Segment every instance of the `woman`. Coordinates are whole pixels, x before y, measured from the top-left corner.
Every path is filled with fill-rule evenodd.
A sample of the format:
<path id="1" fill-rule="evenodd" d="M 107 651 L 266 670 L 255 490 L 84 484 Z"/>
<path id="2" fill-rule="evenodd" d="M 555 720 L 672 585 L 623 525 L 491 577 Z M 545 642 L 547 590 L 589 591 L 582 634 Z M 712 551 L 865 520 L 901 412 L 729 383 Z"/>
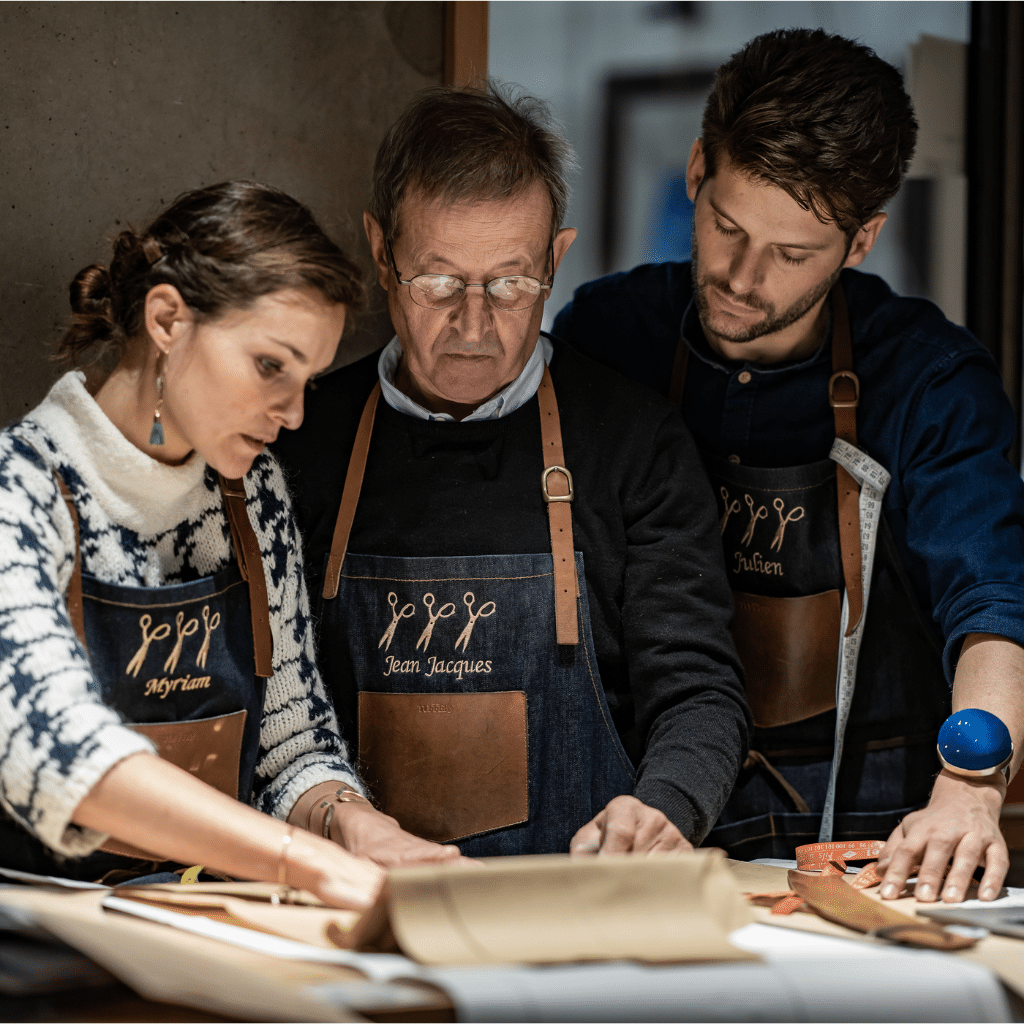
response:
<path id="1" fill-rule="evenodd" d="M 334 906 L 362 906 L 380 885 L 380 870 L 340 849 L 340 843 L 383 861 L 448 858 L 458 852 L 411 839 L 365 801 L 315 667 L 300 551 L 280 469 L 263 447 L 302 420 L 304 387 L 333 361 L 348 310 L 364 301 L 358 269 L 321 230 L 308 210 L 278 190 L 248 182 L 231 182 L 184 194 L 142 234 L 126 230 L 116 239 L 111 267 L 88 266 L 70 286 L 75 317 L 58 354 L 86 370 L 62 376 L 39 407 L 0 435 L 0 808 L 0 865 L 94 880 L 120 868 L 144 875 L 157 861 L 198 864 L 233 876 L 279 882 L 310 890 Z M 357 849 L 367 830 L 375 838 L 372 850 Z"/>

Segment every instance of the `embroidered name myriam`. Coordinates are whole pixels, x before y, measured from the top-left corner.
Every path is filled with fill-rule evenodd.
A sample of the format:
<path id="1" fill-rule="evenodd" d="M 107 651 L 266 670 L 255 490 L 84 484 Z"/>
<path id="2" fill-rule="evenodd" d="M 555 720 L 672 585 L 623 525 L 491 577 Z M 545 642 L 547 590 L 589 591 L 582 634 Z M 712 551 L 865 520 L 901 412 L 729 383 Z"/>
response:
<path id="1" fill-rule="evenodd" d="M 165 677 L 158 679 L 151 679 L 145 683 L 145 696 L 157 696 L 161 699 L 165 699 L 172 692 L 179 689 L 185 691 L 210 687 L 211 676 L 201 676 L 193 677 L 189 674 L 183 677 L 171 678 Z"/>

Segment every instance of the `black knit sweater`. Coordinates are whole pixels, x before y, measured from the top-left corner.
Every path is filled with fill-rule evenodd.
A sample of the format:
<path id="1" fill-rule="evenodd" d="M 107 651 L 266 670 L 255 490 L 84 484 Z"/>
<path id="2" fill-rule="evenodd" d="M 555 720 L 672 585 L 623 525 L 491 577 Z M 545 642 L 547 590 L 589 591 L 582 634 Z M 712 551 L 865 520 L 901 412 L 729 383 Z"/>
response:
<path id="1" fill-rule="evenodd" d="M 661 396 L 614 374 L 557 342 L 550 368 L 559 406 L 566 464 L 574 478 L 573 526 L 575 546 L 583 555 L 594 642 L 609 706 L 626 749 L 638 770 L 635 796 L 665 812 L 691 841 L 699 842 L 716 821 L 745 755 L 750 726 L 729 628 L 732 605 L 722 560 L 715 506 L 696 449 L 677 411 Z M 543 466 L 537 397 L 501 419 L 458 423 L 418 420 L 379 402 L 362 493 L 348 545 L 353 553 L 412 557 L 550 552 L 550 541 L 540 482 Z M 314 602 L 323 584 L 319 577 L 330 546 L 347 465 L 361 411 L 377 377 L 377 354 L 321 379 L 307 399 L 305 423 L 297 432 L 283 432 L 276 446 L 294 494 Z M 338 706 L 351 704 L 351 695 L 333 693 Z"/>

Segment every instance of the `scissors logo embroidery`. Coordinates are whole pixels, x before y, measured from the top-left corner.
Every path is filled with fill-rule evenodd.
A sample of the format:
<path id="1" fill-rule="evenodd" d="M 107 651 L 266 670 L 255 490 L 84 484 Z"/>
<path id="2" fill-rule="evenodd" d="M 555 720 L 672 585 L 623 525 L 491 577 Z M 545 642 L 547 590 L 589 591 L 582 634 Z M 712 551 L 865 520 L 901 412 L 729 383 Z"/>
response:
<path id="1" fill-rule="evenodd" d="M 749 494 L 745 494 L 745 501 L 750 512 L 751 517 L 748 525 L 741 539 L 741 543 L 748 547 L 753 539 L 754 531 L 757 521 L 766 518 L 768 513 L 766 507 L 762 505 L 755 512 L 754 505 L 754 501 Z"/>
<path id="2" fill-rule="evenodd" d="M 783 516 L 784 502 L 782 498 L 778 497 L 773 500 L 773 505 L 777 512 L 780 522 L 770 547 L 775 550 L 781 551 L 785 529 L 788 523 L 797 521 L 803 518 L 805 509 L 801 506 L 794 507 L 787 515 Z"/>
<path id="3" fill-rule="evenodd" d="M 724 511 L 720 523 L 720 533 L 724 535 L 730 516 L 741 509 L 741 502 L 737 499 L 730 500 L 728 489 L 722 485 L 720 491 L 724 504 Z"/>
<path id="4" fill-rule="evenodd" d="M 454 603 L 448 602 L 440 606 L 438 610 L 434 612 L 435 598 L 433 594 L 428 592 L 423 598 L 423 603 L 427 610 L 429 618 L 428 623 L 416 644 L 416 649 L 422 647 L 425 652 L 429 645 L 435 625 L 438 619 L 445 619 L 454 615 L 456 608 Z"/>
<path id="5" fill-rule="evenodd" d="M 220 623 L 220 612 L 215 612 L 211 618 L 209 611 L 209 606 L 204 604 L 201 614 L 204 624 L 205 634 L 203 642 L 196 658 L 196 664 L 198 667 L 205 668 L 210 645 L 210 640 L 212 632 L 217 629 Z"/>
<path id="6" fill-rule="evenodd" d="M 164 672 L 174 672 L 181 654 L 184 639 L 198 631 L 198 619 L 190 619 L 183 627 L 184 619 L 184 611 L 178 611 L 175 618 L 177 637 L 174 647 L 164 664 Z"/>
<path id="7" fill-rule="evenodd" d="M 393 619 L 378 643 L 378 648 L 383 647 L 388 650 L 393 639 L 398 624 L 401 619 L 412 617 L 415 613 L 415 606 L 410 602 L 405 604 L 399 612 L 397 608 L 398 598 L 396 592 L 388 592 L 388 602 L 392 611 Z"/>
<path id="8" fill-rule="evenodd" d="M 126 673 L 137 677 L 148 653 L 149 648 L 152 642 L 167 638 L 172 630 L 168 623 L 163 623 L 151 633 L 147 632 L 152 623 L 152 618 L 148 613 L 142 615 L 139 622 L 142 634 L 142 643 L 139 649 L 130 661 L 126 669 Z"/>
<path id="9" fill-rule="evenodd" d="M 496 608 L 494 601 L 488 601 L 482 605 L 479 610 L 474 612 L 475 596 L 473 592 L 466 592 L 463 599 L 469 614 L 468 621 L 455 643 L 455 651 L 462 645 L 463 654 L 465 653 L 476 622 L 480 617 L 487 618 L 495 612 Z"/>

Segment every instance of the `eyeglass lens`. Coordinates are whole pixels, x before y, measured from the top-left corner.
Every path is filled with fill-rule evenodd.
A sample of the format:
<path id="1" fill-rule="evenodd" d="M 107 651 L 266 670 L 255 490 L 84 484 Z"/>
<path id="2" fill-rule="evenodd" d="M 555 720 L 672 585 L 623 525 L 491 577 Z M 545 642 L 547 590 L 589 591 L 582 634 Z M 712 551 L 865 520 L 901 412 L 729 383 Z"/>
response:
<path id="1" fill-rule="evenodd" d="M 543 287 L 536 279 L 519 276 L 504 277 L 491 280 L 485 285 L 468 285 L 459 278 L 445 275 L 419 275 L 409 282 L 412 297 L 416 302 L 429 308 L 443 308 L 459 301 L 468 287 L 484 287 L 486 295 L 491 304 L 499 309 L 509 311 L 527 308 L 535 303 Z"/>

